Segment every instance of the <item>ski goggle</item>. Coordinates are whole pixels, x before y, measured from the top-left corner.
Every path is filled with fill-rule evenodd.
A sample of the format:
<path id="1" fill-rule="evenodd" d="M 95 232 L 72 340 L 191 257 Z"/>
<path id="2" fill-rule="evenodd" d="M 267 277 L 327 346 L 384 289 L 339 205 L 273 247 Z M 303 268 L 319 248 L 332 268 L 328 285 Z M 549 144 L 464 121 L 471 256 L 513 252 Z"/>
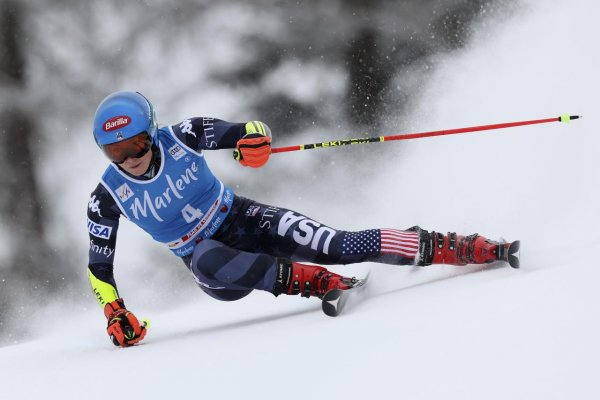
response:
<path id="1" fill-rule="evenodd" d="M 145 155 L 150 150 L 152 143 L 150 136 L 147 132 L 143 132 L 123 141 L 108 144 L 101 147 L 105 155 L 115 164 L 121 164 L 129 158 L 139 158 Z"/>

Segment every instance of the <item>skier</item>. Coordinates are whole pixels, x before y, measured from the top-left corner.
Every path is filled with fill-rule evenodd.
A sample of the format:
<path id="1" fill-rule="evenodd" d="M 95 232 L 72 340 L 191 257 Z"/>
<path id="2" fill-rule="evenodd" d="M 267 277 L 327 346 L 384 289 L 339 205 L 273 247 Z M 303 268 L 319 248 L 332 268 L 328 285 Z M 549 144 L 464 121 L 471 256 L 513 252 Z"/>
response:
<path id="1" fill-rule="evenodd" d="M 234 158 L 243 166 L 258 168 L 268 161 L 271 150 L 271 131 L 264 122 L 232 123 L 212 118 L 191 118 L 174 125 L 158 128 L 152 104 L 142 94 L 135 92 L 117 92 L 105 97 L 95 113 L 93 134 L 97 144 L 111 162 L 90 198 L 87 211 L 90 242 L 88 272 L 92 288 L 108 320 L 107 332 L 115 345 L 125 347 L 138 343 L 146 335 L 146 328 L 126 306 L 118 291 L 113 272 L 113 264 L 119 219 L 123 215 L 170 249 L 190 270 L 201 289 L 216 299 L 230 301 L 242 298 L 255 289 L 268 291 L 277 296 L 283 294 L 322 297 L 331 288 L 348 289 L 354 281 L 329 271 L 322 266 L 299 263 L 346 264 L 366 261 L 400 265 L 419 265 L 444 264 L 459 265 L 488 263 L 506 259 L 505 245 L 475 234 L 467 236 L 429 232 L 416 226 L 406 230 L 390 229 L 374 229 L 352 232 L 331 228 L 292 210 L 265 204 L 237 195 L 212 174 L 203 156 L 202 150 L 234 149 Z"/>

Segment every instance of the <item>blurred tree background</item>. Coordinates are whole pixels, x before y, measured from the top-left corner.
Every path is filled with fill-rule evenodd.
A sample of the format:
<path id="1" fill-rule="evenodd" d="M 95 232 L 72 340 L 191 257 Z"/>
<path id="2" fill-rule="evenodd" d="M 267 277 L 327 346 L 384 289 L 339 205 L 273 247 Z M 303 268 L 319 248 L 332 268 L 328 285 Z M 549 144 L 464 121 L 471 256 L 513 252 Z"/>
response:
<path id="1" fill-rule="evenodd" d="M 483 25 L 487 16 L 510 13 L 517 0 L 367 0 L 295 1 L 261 0 L 250 3 L 239 0 L 212 2 L 205 0 L 157 0 L 88 2 L 76 0 L 0 0 L 0 114 L 2 118 L 0 157 L 0 240 L 0 343 L 17 340 L 26 332 L 26 316 L 57 298 L 73 311 L 93 303 L 86 282 L 87 242 L 84 204 L 106 164 L 92 142 L 91 127 L 94 111 L 100 100 L 114 90 L 138 90 L 150 98 L 158 109 L 160 123 L 174 123 L 189 116 L 212 116 L 233 121 L 261 119 L 270 125 L 278 141 L 292 143 L 296 135 L 309 131 L 340 132 L 336 137 L 357 136 L 362 132 L 399 131 L 399 119 L 409 114 L 422 86 L 442 55 L 463 49 L 475 27 Z M 243 181 L 240 186 L 262 190 L 264 183 Z M 142 257 L 154 257 L 153 249 Z M 156 273 L 149 270 L 145 279 Z"/>

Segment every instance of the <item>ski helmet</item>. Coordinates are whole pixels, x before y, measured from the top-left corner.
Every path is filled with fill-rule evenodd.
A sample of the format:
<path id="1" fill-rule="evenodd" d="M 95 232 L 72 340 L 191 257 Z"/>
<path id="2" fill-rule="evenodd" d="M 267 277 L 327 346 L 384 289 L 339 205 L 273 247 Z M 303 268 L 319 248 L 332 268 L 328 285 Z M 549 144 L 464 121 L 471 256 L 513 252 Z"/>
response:
<path id="1" fill-rule="evenodd" d="M 152 104 L 141 94 L 137 92 L 120 91 L 107 96 L 100 104 L 95 113 L 93 134 L 97 144 L 101 148 L 106 145 L 129 139 L 142 133 L 147 133 L 153 143 L 155 143 L 158 129 L 154 110 Z"/>

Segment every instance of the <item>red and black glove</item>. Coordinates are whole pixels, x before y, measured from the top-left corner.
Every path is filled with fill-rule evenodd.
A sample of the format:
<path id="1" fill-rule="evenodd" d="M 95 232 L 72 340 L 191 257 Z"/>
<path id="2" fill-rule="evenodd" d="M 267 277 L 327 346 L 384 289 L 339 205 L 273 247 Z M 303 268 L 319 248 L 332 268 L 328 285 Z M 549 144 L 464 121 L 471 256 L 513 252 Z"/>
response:
<path id="1" fill-rule="evenodd" d="M 110 303 L 107 303 L 104 308 L 104 313 L 108 320 L 107 332 L 113 343 L 117 346 L 126 347 L 134 345 L 144 338 L 147 330 L 145 324 L 141 324 L 135 315 L 126 309 L 124 305 L 123 299 L 118 299 Z"/>
<path id="2" fill-rule="evenodd" d="M 246 133 L 237 143 L 233 155 L 236 160 L 240 162 L 241 165 L 256 168 L 263 166 L 268 160 L 271 153 L 271 138 L 269 126 L 259 121 L 252 121 L 245 124 Z"/>

